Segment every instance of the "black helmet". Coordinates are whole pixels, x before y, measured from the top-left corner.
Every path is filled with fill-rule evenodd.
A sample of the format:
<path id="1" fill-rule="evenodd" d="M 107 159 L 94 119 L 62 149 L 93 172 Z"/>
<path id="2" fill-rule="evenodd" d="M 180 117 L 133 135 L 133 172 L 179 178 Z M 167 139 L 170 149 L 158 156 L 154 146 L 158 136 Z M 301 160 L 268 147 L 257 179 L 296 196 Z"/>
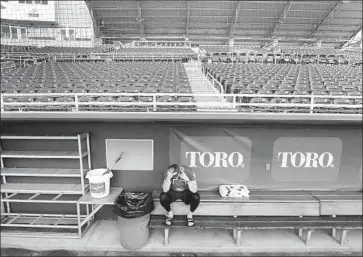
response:
<path id="1" fill-rule="evenodd" d="M 179 169 L 179 166 L 177 164 L 173 164 L 169 166 L 169 169 L 173 169 L 172 168 L 176 171 L 180 170 Z"/>
<path id="2" fill-rule="evenodd" d="M 177 176 L 179 176 L 180 170 L 178 165 L 177 164 L 173 164 L 169 166 L 169 169 L 174 169 L 174 171 L 175 171 Z"/>

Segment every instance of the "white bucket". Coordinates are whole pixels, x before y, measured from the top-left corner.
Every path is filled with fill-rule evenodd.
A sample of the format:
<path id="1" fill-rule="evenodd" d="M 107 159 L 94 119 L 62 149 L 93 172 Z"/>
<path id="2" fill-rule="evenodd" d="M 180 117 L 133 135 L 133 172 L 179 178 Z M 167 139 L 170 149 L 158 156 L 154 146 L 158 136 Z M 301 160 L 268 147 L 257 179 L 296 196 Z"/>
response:
<path id="1" fill-rule="evenodd" d="M 89 179 L 90 189 L 91 196 L 94 198 L 102 198 L 108 196 L 110 192 L 110 180 L 113 176 L 112 172 L 110 172 L 104 175 L 101 175 L 108 169 L 97 169 L 91 170 L 87 173 L 86 178 Z"/>

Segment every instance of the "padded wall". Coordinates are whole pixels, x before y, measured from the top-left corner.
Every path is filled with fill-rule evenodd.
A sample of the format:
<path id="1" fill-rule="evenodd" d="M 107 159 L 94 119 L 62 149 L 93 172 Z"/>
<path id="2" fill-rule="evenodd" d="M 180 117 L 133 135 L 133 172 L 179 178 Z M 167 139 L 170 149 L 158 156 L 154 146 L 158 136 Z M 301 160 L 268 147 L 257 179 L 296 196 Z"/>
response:
<path id="1" fill-rule="evenodd" d="M 189 135 L 202 135 L 206 130 L 213 139 L 213 131 L 219 131 L 221 127 L 230 132 L 236 133 L 250 145 L 250 156 L 248 162 L 249 176 L 237 178 L 237 182 L 243 183 L 253 188 L 266 189 L 323 189 L 334 190 L 338 189 L 361 190 L 362 186 L 361 173 L 362 157 L 362 130 L 360 126 L 337 126 L 331 125 L 327 126 L 313 125 L 236 125 L 212 124 L 208 125 L 192 124 L 130 123 L 74 122 L 4 122 L 2 133 L 20 135 L 58 135 L 90 132 L 93 168 L 104 168 L 106 164 L 106 139 L 153 139 L 154 155 L 153 170 L 129 170 L 115 171 L 111 182 L 111 186 L 122 186 L 127 190 L 135 190 L 150 191 L 161 186 L 164 171 L 173 160 L 169 160 L 171 136 L 171 129 L 175 129 Z M 297 172 L 327 172 L 323 169 L 294 169 L 279 171 L 275 169 L 276 163 L 274 148 L 284 145 L 290 147 L 289 149 L 279 149 L 280 152 L 305 151 L 313 151 L 312 147 L 317 147 L 316 142 L 321 145 L 325 138 L 335 138 L 324 145 L 325 149 L 318 149 L 317 153 L 326 149 L 337 149 L 331 153 L 341 155 L 334 169 L 328 169 L 327 175 L 336 174 L 336 175 L 328 177 L 326 181 L 321 176 L 317 176 L 318 181 L 312 182 L 303 178 L 302 181 L 291 183 L 291 179 L 283 182 L 283 172 L 288 172 L 287 176 Z M 32 141 L 23 141 L 21 142 L 3 142 L 2 148 L 10 150 L 16 147 L 17 149 L 52 148 L 56 151 L 66 146 L 48 144 L 44 141 L 37 141 L 36 147 Z M 42 165 L 52 167 L 58 167 L 64 164 L 37 160 L 35 164 L 28 161 L 21 163 L 17 162 L 17 166 Z M 205 183 L 201 182 L 201 186 L 205 188 L 213 188 L 217 184 L 213 177 L 209 177 L 209 182 Z M 230 179 L 222 169 L 214 172 L 216 177 Z M 99 213 L 102 218 L 113 217 L 107 208 Z M 280 141 L 291 137 L 300 139 L 293 144 Z M 303 146 L 301 142 L 312 142 L 312 146 Z M 9 166 L 15 165 L 8 159 L 4 165 Z M 220 145 L 224 148 L 225 142 L 221 141 Z M 268 168 L 267 164 L 270 164 L 270 171 Z M 35 178 L 25 178 L 35 180 Z M 333 144 L 330 148 L 329 144 Z"/>

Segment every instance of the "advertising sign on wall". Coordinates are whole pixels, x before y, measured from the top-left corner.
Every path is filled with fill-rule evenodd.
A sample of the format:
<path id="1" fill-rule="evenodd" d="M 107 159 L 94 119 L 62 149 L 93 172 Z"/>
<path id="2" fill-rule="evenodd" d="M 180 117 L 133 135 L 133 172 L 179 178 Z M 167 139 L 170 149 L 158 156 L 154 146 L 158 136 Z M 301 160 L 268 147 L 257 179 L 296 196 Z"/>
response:
<path id="1" fill-rule="evenodd" d="M 175 129 L 171 129 L 170 138 L 170 162 L 179 164 L 189 168 L 196 174 L 199 188 L 206 189 L 214 188 L 222 184 L 231 184 L 242 183 L 248 179 L 250 174 L 251 148 L 251 142 L 249 138 L 235 134 L 227 129 L 218 128 L 206 129 L 201 132 L 195 130 L 193 131 Z"/>
<path id="2" fill-rule="evenodd" d="M 340 165 L 340 161 L 342 150 L 342 142 L 339 138 L 329 137 L 316 137 L 312 138 L 308 137 L 280 137 L 275 141 L 273 153 L 272 168 L 272 178 L 276 181 L 329 181 L 335 181 L 338 177 Z"/>

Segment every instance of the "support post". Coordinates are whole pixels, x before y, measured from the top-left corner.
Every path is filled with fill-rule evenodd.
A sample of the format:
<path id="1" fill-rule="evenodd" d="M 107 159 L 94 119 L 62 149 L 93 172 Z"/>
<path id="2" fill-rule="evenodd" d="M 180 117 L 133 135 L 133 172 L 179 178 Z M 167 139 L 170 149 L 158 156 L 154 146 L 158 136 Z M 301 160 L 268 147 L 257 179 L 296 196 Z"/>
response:
<path id="1" fill-rule="evenodd" d="M 75 98 L 75 106 L 77 113 L 79 110 L 78 99 L 78 95 L 76 93 Z"/>
<path id="2" fill-rule="evenodd" d="M 299 228 L 299 238 L 307 245 L 309 241 L 311 238 L 312 233 L 314 230 L 310 228 L 306 229 Z"/>
<path id="3" fill-rule="evenodd" d="M 345 243 L 348 230 L 346 229 L 339 229 L 333 228 L 335 229 L 334 236 L 333 234 L 333 230 L 332 232 L 332 236 L 336 241 L 340 243 L 340 245 L 343 245 Z"/>
<path id="4" fill-rule="evenodd" d="M 169 242 L 169 228 L 165 228 L 164 231 L 164 243 L 165 247 L 167 247 Z"/>
<path id="5" fill-rule="evenodd" d="M 232 99 L 233 103 L 232 101 L 233 107 L 234 110 L 236 107 L 236 97 L 237 96 L 233 95 Z"/>
<path id="6" fill-rule="evenodd" d="M 153 98 L 153 110 L 156 111 L 156 96 L 154 93 Z"/>
<path id="7" fill-rule="evenodd" d="M 91 155 L 90 142 L 89 133 L 87 133 L 87 138 L 86 136 L 87 144 L 87 148 L 88 156 L 87 154 L 88 162 L 88 169 L 90 170 L 92 169 L 91 165 L 92 167 L 91 162 Z"/>
<path id="8" fill-rule="evenodd" d="M 240 229 L 238 229 L 237 232 L 237 246 L 241 246 L 241 234 L 242 230 Z"/>
<path id="9" fill-rule="evenodd" d="M 335 238 L 336 238 L 336 229 L 334 226 L 332 229 L 332 237 Z"/>
<path id="10" fill-rule="evenodd" d="M 82 193 L 84 196 L 85 192 L 84 177 L 84 169 L 83 164 L 82 149 L 81 138 L 79 134 L 77 137 L 78 148 L 79 160 L 81 175 L 81 183 Z"/>
<path id="11" fill-rule="evenodd" d="M 77 213 L 78 229 L 78 237 L 81 238 L 82 236 L 82 227 L 80 213 L 80 205 L 78 202 L 76 205 L 77 209 Z"/>
<path id="12" fill-rule="evenodd" d="M 310 108 L 310 113 L 313 113 L 314 112 L 313 107 L 314 109 L 314 96 L 312 93 L 311 97 Z"/>

